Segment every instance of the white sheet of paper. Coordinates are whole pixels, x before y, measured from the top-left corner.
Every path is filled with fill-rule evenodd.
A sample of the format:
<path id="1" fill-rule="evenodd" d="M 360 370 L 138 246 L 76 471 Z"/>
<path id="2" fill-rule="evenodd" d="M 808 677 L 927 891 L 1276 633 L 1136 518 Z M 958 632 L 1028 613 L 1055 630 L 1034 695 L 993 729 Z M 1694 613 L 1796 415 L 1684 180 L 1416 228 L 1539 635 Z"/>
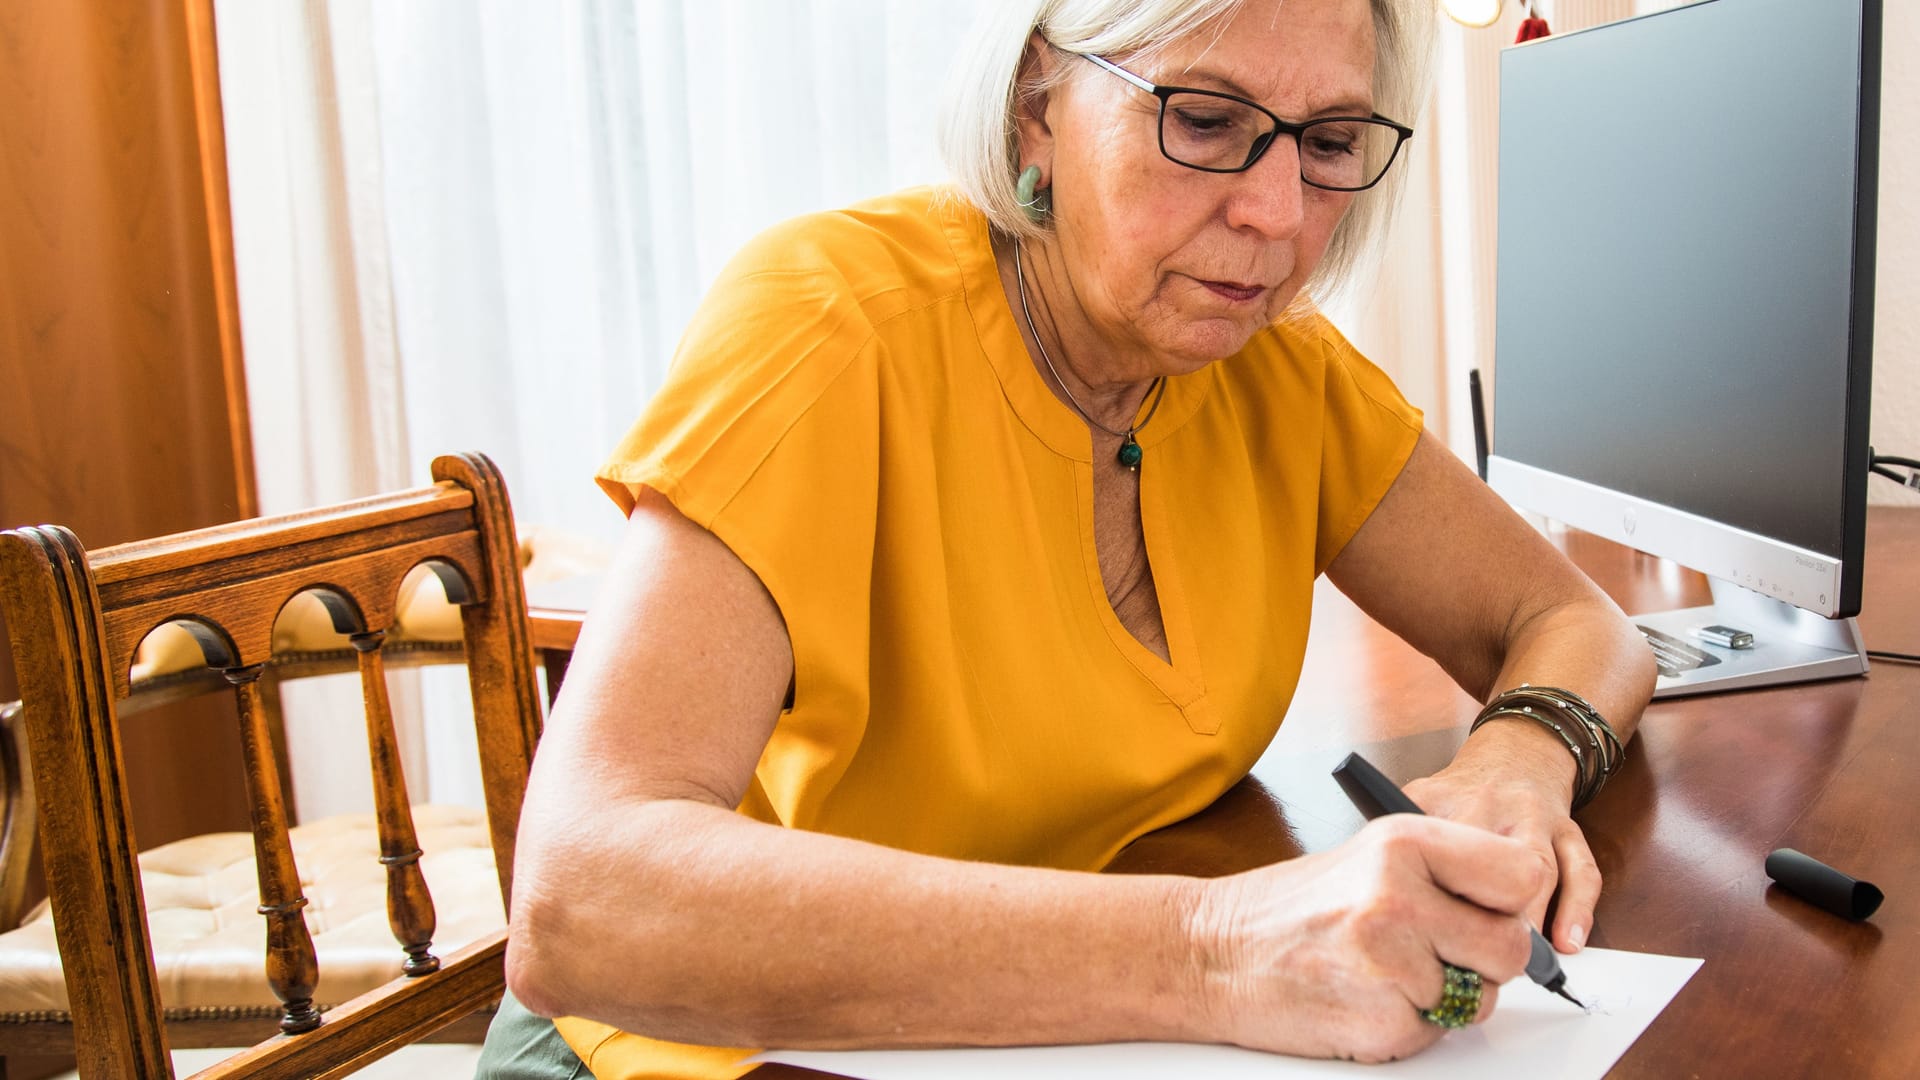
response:
<path id="1" fill-rule="evenodd" d="M 976 1049 L 853 1051 L 767 1051 L 755 1060 L 786 1063 L 863 1080 L 1022 1080 L 1029 1077 L 1097 1077 L 1103 1080 L 1160 1080 L 1172 1076 L 1206 1076 L 1212 1080 L 1358 1077 L 1451 1078 L 1468 1075 L 1595 1080 L 1603 1076 L 1700 967 L 1702 960 L 1592 948 L 1561 959 L 1569 991 L 1594 1009 L 1588 1014 L 1521 977 L 1503 986 L 1495 1015 L 1484 1023 L 1447 1035 L 1440 1043 L 1411 1058 L 1385 1065 L 1300 1059 L 1226 1046 L 1170 1043 L 1135 1043 Z"/>

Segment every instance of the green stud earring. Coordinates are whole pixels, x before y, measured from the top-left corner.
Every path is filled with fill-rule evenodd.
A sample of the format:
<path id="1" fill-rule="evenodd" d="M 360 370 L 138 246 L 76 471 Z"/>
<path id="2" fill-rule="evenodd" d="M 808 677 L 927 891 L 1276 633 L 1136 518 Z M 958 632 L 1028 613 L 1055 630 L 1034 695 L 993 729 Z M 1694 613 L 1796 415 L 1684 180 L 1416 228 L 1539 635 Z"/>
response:
<path id="1" fill-rule="evenodd" d="M 1016 186 L 1016 196 L 1019 204 L 1030 219 L 1036 222 L 1044 220 L 1050 210 L 1050 197 L 1047 191 L 1036 189 L 1041 177 L 1041 169 L 1036 165 L 1029 165 L 1019 176 Z"/>

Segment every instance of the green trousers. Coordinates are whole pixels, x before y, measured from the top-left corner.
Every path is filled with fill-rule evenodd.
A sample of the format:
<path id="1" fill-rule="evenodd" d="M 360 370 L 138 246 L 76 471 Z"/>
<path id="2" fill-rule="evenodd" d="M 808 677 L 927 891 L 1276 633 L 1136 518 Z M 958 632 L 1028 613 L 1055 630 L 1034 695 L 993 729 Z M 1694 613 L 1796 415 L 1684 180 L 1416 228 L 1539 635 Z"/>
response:
<path id="1" fill-rule="evenodd" d="M 508 992 L 503 998 L 488 1031 L 476 1071 L 474 1080 L 592 1080 L 592 1074 L 562 1038 L 551 1020 L 532 1014 Z"/>

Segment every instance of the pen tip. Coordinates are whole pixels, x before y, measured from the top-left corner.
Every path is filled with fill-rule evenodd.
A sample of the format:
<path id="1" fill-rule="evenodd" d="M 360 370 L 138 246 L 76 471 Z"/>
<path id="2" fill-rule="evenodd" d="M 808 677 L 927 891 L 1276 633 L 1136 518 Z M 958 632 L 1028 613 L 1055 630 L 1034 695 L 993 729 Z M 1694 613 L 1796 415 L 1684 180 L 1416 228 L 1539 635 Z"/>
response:
<path id="1" fill-rule="evenodd" d="M 1555 992 L 1580 1008 L 1584 1011 L 1591 1012 L 1591 1008 L 1570 994 L 1562 987 L 1556 987 Z"/>

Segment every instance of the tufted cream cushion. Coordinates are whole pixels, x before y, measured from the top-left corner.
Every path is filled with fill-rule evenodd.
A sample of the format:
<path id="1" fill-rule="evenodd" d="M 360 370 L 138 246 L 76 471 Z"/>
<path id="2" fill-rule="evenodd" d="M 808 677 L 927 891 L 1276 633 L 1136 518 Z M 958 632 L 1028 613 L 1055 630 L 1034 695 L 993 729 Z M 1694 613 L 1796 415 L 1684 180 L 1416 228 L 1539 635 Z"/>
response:
<path id="1" fill-rule="evenodd" d="M 259 914 L 251 835 L 221 832 L 178 841 L 142 854 L 139 859 L 162 1001 L 170 1016 L 278 1005 L 264 978 L 265 920 Z M 387 926 L 385 869 L 377 863 L 378 843 L 372 814 L 333 817 L 290 830 L 308 906 L 304 912 L 318 955 L 320 978 L 315 1000 L 327 1007 L 400 976 L 404 955 Z M 423 868 L 438 916 L 432 951 L 441 957 L 505 924 L 484 810 L 426 805 L 414 808 Z M 64 1019 L 68 1003 L 50 912 L 43 902 L 18 929 L 0 935 L 0 1019 Z"/>

